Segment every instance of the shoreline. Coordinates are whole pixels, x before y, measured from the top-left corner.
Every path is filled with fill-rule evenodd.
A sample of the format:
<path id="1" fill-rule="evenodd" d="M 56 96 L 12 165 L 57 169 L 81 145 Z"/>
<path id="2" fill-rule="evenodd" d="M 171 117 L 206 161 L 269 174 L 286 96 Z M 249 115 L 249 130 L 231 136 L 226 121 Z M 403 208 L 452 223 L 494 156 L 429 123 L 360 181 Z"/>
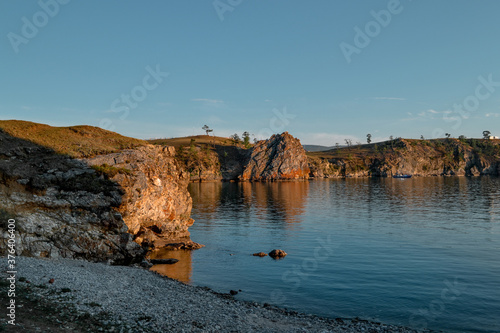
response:
<path id="1" fill-rule="evenodd" d="M 235 299 L 228 294 L 222 294 L 205 287 L 188 285 L 143 268 L 130 266 L 116 266 L 71 259 L 46 259 L 27 257 L 18 257 L 18 271 L 16 284 L 21 289 L 29 289 L 29 293 L 50 303 L 70 308 L 79 317 L 97 319 L 98 331 L 107 332 L 293 332 L 385 332 L 416 333 L 417 330 L 393 325 L 371 322 L 356 318 L 352 319 L 331 319 L 284 309 L 269 305 Z M 56 325 L 65 325 L 64 321 L 59 320 L 60 324 L 55 321 Z M 4 317 L 0 330 L 7 323 Z M 18 281 L 22 277 L 31 283 Z M 17 322 L 22 322 L 23 318 L 19 317 Z M 53 283 L 48 282 L 53 279 Z"/>
<path id="2" fill-rule="evenodd" d="M 209 183 L 261 183 L 284 182 L 306 182 L 318 180 L 333 180 L 356 179 L 402 179 L 389 176 L 357 176 L 349 175 L 351 176 L 339 177 L 313 177 L 297 179 L 283 179 L 261 180 L 240 180 L 226 179 L 204 180 L 190 180 L 188 184 Z M 500 175 L 487 174 L 477 175 L 464 175 L 460 174 L 450 175 L 446 174 L 440 175 L 435 174 L 427 175 L 413 174 L 411 178 L 435 178 L 439 177 L 446 178 L 451 178 L 455 177 L 462 178 L 472 178 L 470 179 L 485 177 L 492 177 L 499 178 Z"/>

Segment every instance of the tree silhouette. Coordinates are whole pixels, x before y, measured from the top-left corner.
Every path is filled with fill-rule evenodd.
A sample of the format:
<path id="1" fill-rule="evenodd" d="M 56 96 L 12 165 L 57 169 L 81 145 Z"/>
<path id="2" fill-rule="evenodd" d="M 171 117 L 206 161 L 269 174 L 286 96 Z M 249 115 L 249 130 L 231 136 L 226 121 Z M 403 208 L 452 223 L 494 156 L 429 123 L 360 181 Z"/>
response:
<path id="1" fill-rule="evenodd" d="M 230 137 L 233 141 L 233 142 L 235 145 L 240 142 L 240 138 L 238 134 L 236 133 L 230 136 Z"/>
<path id="2" fill-rule="evenodd" d="M 491 134 L 491 132 L 486 130 L 484 131 L 483 132 L 483 138 L 485 139 L 489 139 L 489 138 Z"/>
<path id="3" fill-rule="evenodd" d="M 206 135 L 210 135 L 208 134 L 213 131 L 213 129 L 209 129 L 211 128 L 207 125 L 205 125 L 201 128 L 205 131 L 206 131 Z"/>
<path id="4" fill-rule="evenodd" d="M 367 143 L 370 144 L 371 143 L 371 139 L 372 135 L 371 134 L 367 134 Z"/>
<path id="5" fill-rule="evenodd" d="M 243 141 L 243 143 L 247 149 L 250 144 L 250 136 L 249 132 L 245 131 L 245 133 L 244 131 L 242 135 Z"/>

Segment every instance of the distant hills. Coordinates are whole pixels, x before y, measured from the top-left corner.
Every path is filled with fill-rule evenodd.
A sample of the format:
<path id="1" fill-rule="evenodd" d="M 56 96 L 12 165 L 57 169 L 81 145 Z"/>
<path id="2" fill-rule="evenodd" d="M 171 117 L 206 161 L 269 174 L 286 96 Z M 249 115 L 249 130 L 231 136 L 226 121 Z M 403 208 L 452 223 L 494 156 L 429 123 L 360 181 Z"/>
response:
<path id="1" fill-rule="evenodd" d="M 303 145 L 303 148 L 308 152 L 313 152 L 326 151 L 331 150 L 335 148 L 335 146 L 331 146 L 313 145 Z M 341 146 L 339 147 L 344 147 L 342 146 Z"/>

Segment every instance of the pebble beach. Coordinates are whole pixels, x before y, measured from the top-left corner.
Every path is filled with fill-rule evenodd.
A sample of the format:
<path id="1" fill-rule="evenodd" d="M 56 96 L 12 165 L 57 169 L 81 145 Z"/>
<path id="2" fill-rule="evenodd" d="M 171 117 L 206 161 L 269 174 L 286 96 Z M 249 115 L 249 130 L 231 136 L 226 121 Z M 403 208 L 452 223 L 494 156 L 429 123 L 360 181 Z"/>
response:
<path id="1" fill-rule="evenodd" d="M 206 288 L 187 285 L 139 267 L 115 266 L 78 260 L 62 259 L 53 260 L 25 257 L 18 257 L 17 262 L 18 268 L 17 284 L 28 284 L 45 287 L 31 289 L 36 296 L 59 305 L 71 307 L 78 313 L 85 313 L 92 317 L 105 318 L 101 331 L 120 332 L 325 332 L 391 332 L 412 333 L 417 331 L 407 328 L 355 319 L 328 319 L 278 308 L 269 305 L 237 300 L 229 294 L 220 294 Z M 67 291 L 61 294 L 60 290 Z"/>

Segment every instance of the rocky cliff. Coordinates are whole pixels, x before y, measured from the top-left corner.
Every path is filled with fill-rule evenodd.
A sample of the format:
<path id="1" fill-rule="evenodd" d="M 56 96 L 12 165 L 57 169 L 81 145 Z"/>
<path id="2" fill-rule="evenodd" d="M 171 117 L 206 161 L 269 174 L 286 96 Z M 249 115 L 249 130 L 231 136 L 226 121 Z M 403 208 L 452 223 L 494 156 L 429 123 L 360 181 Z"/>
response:
<path id="1" fill-rule="evenodd" d="M 312 177 L 324 178 L 339 177 L 385 177 L 397 174 L 411 174 L 415 176 L 447 176 L 452 175 L 463 176 L 500 175 L 500 142 L 496 140 L 468 139 L 459 140 L 451 139 L 421 140 L 398 139 L 376 144 L 345 148 L 319 153 L 309 153 L 309 162 Z"/>
<path id="2" fill-rule="evenodd" d="M 287 132 L 274 135 L 269 139 L 260 141 L 253 145 L 248 144 L 246 148 L 242 142 L 220 137 L 199 136 L 167 140 L 167 139 L 150 140 L 156 144 L 176 144 L 176 158 L 179 163 L 189 174 L 190 181 L 194 182 L 217 181 L 262 181 L 303 179 L 309 177 L 309 170 L 306 153 L 298 139 L 297 140 Z"/>
<path id="3" fill-rule="evenodd" d="M 143 249 L 133 241 L 133 236 L 127 232 L 127 227 L 117 209 L 121 204 L 122 190 L 117 184 L 97 175 L 96 171 L 83 162 L 56 153 L 52 150 L 12 136 L 0 130 L 0 211 L 2 218 L 0 222 L 1 244 L 2 255 L 6 255 L 7 241 L 6 223 L 9 217 L 16 220 L 16 249 L 18 255 L 45 257 L 59 257 L 80 258 L 96 261 L 110 260 L 118 264 L 125 264 L 141 260 L 144 254 Z"/>
<path id="4" fill-rule="evenodd" d="M 122 202 L 118 209 L 130 231 L 133 234 L 137 243 L 147 246 L 161 247 L 169 243 L 181 243 L 184 248 L 196 248 L 200 246 L 190 241 L 188 227 L 192 225 L 194 220 L 190 218 L 192 200 L 187 189 L 189 174 L 178 165 L 175 158 L 176 153 L 174 147 L 165 147 L 149 145 L 133 149 L 129 149 L 116 153 L 101 155 L 83 160 L 106 174 L 110 179 L 120 185 L 123 191 Z"/>
<path id="5" fill-rule="evenodd" d="M 39 124 L 15 121 L 0 121 L 0 233 L 1 253 L 5 254 L 7 242 L 6 221 L 13 217 L 17 223 L 17 254 L 45 257 L 65 257 L 101 261 L 109 260 L 115 263 L 125 264 L 141 260 L 148 248 L 166 246 L 191 249 L 201 247 L 189 239 L 188 227 L 194 222 L 190 217 L 191 207 L 191 198 L 187 190 L 189 176 L 176 161 L 174 148 L 149 145 L 144 141 L 123 137 L 118 134 L 87 126 L 56 128 Z M 22 136 L 30 137 L 26 141 Z"/>
<path id="6" fill-rule="evenodd" d="M 274 135 L 268 140 L 260 141 L 251 149 L 248 160 L 244 165 L 242 174 L 239 177 L 240 180 L 251 180 L 255 181 L 268 180 L 287 180 L 308 178 L 310 171 L 306 154 L 299 140 L 290 135 L 287 131 L 283 133 Z"/>

